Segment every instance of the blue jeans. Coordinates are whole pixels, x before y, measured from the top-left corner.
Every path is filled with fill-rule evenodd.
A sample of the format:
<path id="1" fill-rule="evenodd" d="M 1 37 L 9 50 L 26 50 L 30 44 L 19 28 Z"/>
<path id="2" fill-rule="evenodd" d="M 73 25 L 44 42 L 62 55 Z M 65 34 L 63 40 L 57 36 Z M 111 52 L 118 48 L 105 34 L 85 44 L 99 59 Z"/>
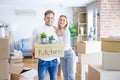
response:
<path id="1" fill-rule="evenodd" d="M 62 70 L 63 72 L 64 80 L 75 80 L 75 69 L 74 71 L 75 65 L 75 52 L 71 49 L 67 50 L 66 49 L 64 57 L 62 57 L 60 58 Z"/>
<path id="2" fill-rule="evenodd" d="M 57 59 L 52 60 L 50 61 L 46 61 L 39 59 L 38 66 L 38 74 L 39 80 L 46 80 L 46 76 L 47 70 L 49 72 L 50 76 L 50 80 L 57 80 L 58 67 L 58 63 Z"/>

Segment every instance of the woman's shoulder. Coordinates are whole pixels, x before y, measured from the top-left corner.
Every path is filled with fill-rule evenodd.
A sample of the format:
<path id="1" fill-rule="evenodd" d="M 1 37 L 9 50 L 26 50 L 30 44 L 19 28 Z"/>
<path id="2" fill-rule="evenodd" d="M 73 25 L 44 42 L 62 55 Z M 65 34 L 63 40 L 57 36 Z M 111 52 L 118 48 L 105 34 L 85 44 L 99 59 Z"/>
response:
<path id="1" fill-rule="evenodd" d="M 57 30 L 57 27 L 55 26 L 51 26 L 56 30 Z"/>
<path id="2" fill-rule="evenodd" d="M 63 29 L 64 32 L 69 32 L 69 29 Z"/>

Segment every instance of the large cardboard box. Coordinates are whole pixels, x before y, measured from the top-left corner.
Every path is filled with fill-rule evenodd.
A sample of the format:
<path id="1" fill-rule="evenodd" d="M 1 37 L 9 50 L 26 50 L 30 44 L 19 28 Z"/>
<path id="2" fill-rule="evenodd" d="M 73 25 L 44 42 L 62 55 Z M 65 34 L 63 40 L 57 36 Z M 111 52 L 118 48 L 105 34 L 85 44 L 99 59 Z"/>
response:
<path id="1" fill-rule="evenodd" d="M 77 45 L 77 51 L 78 53 L 87 54 L 98 52 L 102 51 L 101 50 L 101 42 L 99 41 L 82 41 L 84 42 L 79 42 Z"/>
<path id="2" fill-rule="evenodd" d="M 8 59 L 0 59 L 0 80 L 8 80 L 9 78 L 9 68 Z"/>
<path id="3" fill-rule="evenodd" d="M 102 64 L 102 56 L 101 52 L 97 52 L 99 53 L 87 54 L 78 54 L 78 62 L 82 64 L 87 64 L 98 65 Z"/>
<path id="4" fill-rule="evenodd" d="M 102 51 L 109 52 L 120 52 L 120 37 L 119 39 L 115 38 L 103 38 L 101 39 L 102 43 L 101 41 L 102 45 L 101 46 Z"/>
<path id="5" fill-rule="evenodd" d="M 9 58 L 10 51 L 9 38 L 0 38 L 0 59 L 4 59 Z"/>
<path id="6" fill-rule="evenodd" d="M 38 78 L 37 71 L 33 69 L 29 68 L 23 68 L 23 65 L 25 64 L 13 64 L 11 65 L 10 66 L 11 80 L 38 80 Z"/>
<path id="7" fill-rule="evenodd" d="M 103 69 L 108 70 L 120 70 L 120 52 L 103 52 L 102 55 L 102 65 Z"/>
<path id="8" fill-rule="evenodd" d="M 88 80 L 120 80 L 120 71 L 109 71 L 103 70 L 101 66 L 96 66 L 88 65 Z"/>
<path id="9" fill-rule="evenodd" d="M 56 43 L 58 44 L 35 44 L 35 58 L 44 58 L 57 57 L 63 57 L 64 55 L 64 45 L 60 43 Z"/>

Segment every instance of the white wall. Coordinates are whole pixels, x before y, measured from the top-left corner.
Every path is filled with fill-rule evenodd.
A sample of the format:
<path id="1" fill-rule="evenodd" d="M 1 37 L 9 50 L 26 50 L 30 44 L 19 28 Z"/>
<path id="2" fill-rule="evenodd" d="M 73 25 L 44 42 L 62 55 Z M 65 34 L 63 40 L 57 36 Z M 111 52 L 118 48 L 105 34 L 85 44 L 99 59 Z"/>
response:
<path id="1" fill-rule="evenodd" d="M 96 33 L 97 31 L 97 16 L 96 11 L 98 7 L 97 6 L 97 2 L 95 1 L 87 5 L 87 19 L 88 23 L 87 21 L 88 25 L 88 35 L 90 31 L 90 27 L 95 27 L 95 31 Z M 95 35 L 97 39 L 97 36 L 95 32 Z"/>
<path id="2" fill-rule="evenodd" d="M 56 18 L 54 25 L 58 26 L 57 25 L 57 22 L 58 18 L 61 14 L 65 14 L 71 22 L 73 19 L 73 17 L 72 8 L 68 7 L 56 6 L 26 6 L 28 5 L 24 6 L 10 5 L 0 5 L 0 22 L 3 22 L 9 25 L 9 26 L 15 24 L 16 24 L 16 31 L 14 33 L 14 40 L 16 44 L 21 38 L 30 38 L 33 30 L 34 28 L 40 25 L 43 25 L 44 23 L 43 19 L 44 15 L 44 12 L 48 9 L 50 9 L 54 11 L 55 13 L 55 20 Z M 31 11 L 32 9 L 33 13 L 34 14 L 28 13 L 23 14 L 24 12 L 20 14 L 16 14 L 16 10 L 29 10 Z"/>

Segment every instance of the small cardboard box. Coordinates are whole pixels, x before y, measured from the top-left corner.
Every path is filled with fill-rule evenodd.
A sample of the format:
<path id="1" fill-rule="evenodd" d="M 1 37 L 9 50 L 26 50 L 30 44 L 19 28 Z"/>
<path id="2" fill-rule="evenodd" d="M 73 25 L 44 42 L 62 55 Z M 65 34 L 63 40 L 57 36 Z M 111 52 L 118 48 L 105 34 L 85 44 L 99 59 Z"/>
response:
<path id="1" fill-rule="evenodd" d="M 21 63 L 23 60 L 23 55 L 24 54 L 20 53 L 16 56 L 11 56 L 10 61 L 10 63 Z"/>
<path id="2" fill-rule="evenodd" d="M 84 42 L 79 42 L 77 45 L 77 52 L 83 54 L 88 54 L 98 52 L 102 51 L 101 50 L 101 42 L 99 41 L 82 41 Z"/>
<path id="3" fill-rule="evenodd" d="M 115 38 L 102 38 L 101 41 L 102 39 L 101 46 L 102 51 L 109 52 L 120 52 L 120 37 L 119 39 Z"/>
<path id="4" fill-rule="evenodd" d="M 10 51 L 9 38 L 0 38 L 0 59 L 10 58 L 9 57 Z"/>
<path id="5" fill-rule="evenodd" d="M 99 65 L 100 66 L 96 66 L 88 65 L 88 80 L 120 80 L 120 71 L 109 71 L 103 70 L 101 66 Z"/>
<path id="6" fill-rule="evenodd" d="M 60 43 L 56 43 L 58 44 L 35 44 L 35 58 L 44 58 L 57 57 L 63 57 L 64 55 L 64 45 Z"/>
<path id="7" fill-rule="evenodd" d="M 0 59 L 0 80 L 8 80 L 9 78 L 9 68 L 8 59 Z"/>
<path id="8" fill-rule="evenodd" d="M 102 56 L 101 52 L 97 52 L 99 53 L 87 54 L 78 54 L 78 62 L 82 64 L 87 64 L 98 65 L 102 64 Z"/>
<path id="9" fill-rule="evenodd" d="M 10 66 L 11 80 L 38 80 L 38 79 L 37 76 L 38 78 L 37 71 L 36 70 L 29 68 L 23 68 L 23 65 L 25 64 L 13 64 L 11 65 Z"/>
<path id="10" fill-rule="evenodd" d="M 103 69 L 108 70 L 119 70 L 120 72 L 120 52 L 103 52 L 102 55 L 102 65 Z"/>

